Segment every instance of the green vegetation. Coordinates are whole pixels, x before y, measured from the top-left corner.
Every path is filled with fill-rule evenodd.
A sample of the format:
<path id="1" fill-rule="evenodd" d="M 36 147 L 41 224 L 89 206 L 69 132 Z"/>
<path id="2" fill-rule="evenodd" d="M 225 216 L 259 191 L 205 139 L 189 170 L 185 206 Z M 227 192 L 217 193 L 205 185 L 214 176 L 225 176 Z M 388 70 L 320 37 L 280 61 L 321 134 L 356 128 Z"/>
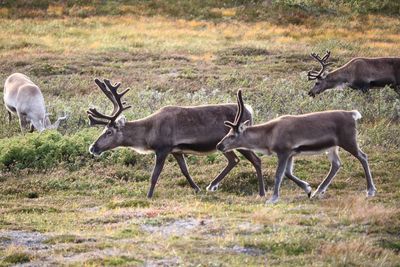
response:
<path id="1" fill-rule="evenodd" d="M 65 111 L 71 116 L 57 131 L 21 135 L 16 117 L 9 124 L 5 108 L 0 109 L 0 250 L 0 267 L 27 262 L 33 265 L 107 265 L 138 266 L 147 265 L 252 266 L 269 265 L 292 266 L 399 266 L 400 199 L 398 174 L 400 170 L 400 100 L 392 89 L 373 90 L 367 95 L 349 89 L 328 91 L 314 99 L 306 95 L 312 84 L 306 81 L 306 72 L 317 64 L 307 55 L 313 51 L 320 53 L 331 49 L 334 68 L 357 56 L 394 56 L 399 52 L 399 4 L 395 1 L 327 1 L 323 0 L 247 1 L 152 1 L 0 1 L 0 82 L 13 72 L 25 73 L 42 88 L 52 121 Z M 187 105 L 234 102 L 236 89 L 243 88 L 245 101 L 253 107 L 257 123 L 285 114 L 296 114 L 328 109 L 358 109 L 364 117 L 358 124 L 360 145 L 368 155 L 378 193 L 374 199 L 364 198 L 365 181 L 361 165 L 346 153 L 341 151 L 343 166 L 323 199 L 309 200 L 301 189 L 285 179 L 282 186 L 282 201 L 274 206 L 264 206 L 264 199 L 257 196 L 257 180 L 251 164 L 243 159 L 222 183 L 217 193 L 204 192 L 205 187 L 227 163 L 222 154 L 187 157 L 190 172 L 203 191 L 197 194 L 191 190 L 173 158 L 168 159 L 152 200 L 145 198 L 153 165 L 153 155 L 139 155 L 125 148 L 114 150 L 96 158 L 88 154 L 88 146 L 102 131 L 98 128 L 89 128 L 85 112 L 90 105 L 106 111 L 112 108 L 108 100 L 100 94 L 93 81 L 95 77 L 112 79 L 131 89 L 126 98 L 134 107 L 125 112 L 128 119 L 143 118 L 164 105 Z M 329 163 L 325 155 L 297 158 L 295 172 L 315 189 L 329 170 Z M 262 166 L 267 185 L 271 188 L 276 165 L 275 157 L 262 157 Z"/>
<path id="2" fill-rule="evenodd" d="M 88 151 L 89 145 L 96 139 L 98 135 L 94 129 L 84 129 L 73 134 L 63 135 L 55 131 L 47 131 L 42 134 L 36 133 L 21 135 L 11 138 L 6 138 L 0 139 L 0 170 L 8 172 L 14 172 L 24 169 L 28 169 L 46 171 L 60 166 L 71 171 L 76 170 L 86 165 L 101 161 L 106 164 L 115 163 L 126 165 L 135 165 L 141 158 L 127 150 L 120 150 L 115 153 L 106 152 L 102 157 L 97 159 L 90 155 Z M 121 172 L 120 175 L 122 180 L 128 174 Z M 35 198 L 32 194 L 30 197 Z"/>
<path id="3" fill-rule="evenodd" d="M 321 16 L 332 17 L 338 15 L 367 14 L 371 13 L 389 15 L 398 15 L 400 11 L 400 2 L 387 0 L 380 1 L 366 0 L 343 0 L 334 2 L 327 0 L 253 0 L 249 1 L 243 0 L 208 0 L 204 1 L 186 0 L 167 0 L 163 1 L 151 0 L 135 0 L 101 1 L 97 0 L 83 1 L 79 0 L 53 1 L 44 0 L 36 1 L 8 0 L 4 0 L 1 5 L 5 8 L 0 15 L 11 17 L 60 17 L 64 16 L 85 17 L 96 15 L 109 15 L 164 16 L 175 17 L 187 19 L 205 19 L 210 20 L 233 19 L 251 21 L 270 19 L 269 20 L 291 23 L 303 23 L 306 16 Z"/>
<path id="4" fill-rule="evenodd" d="M 67 166 L 73 167 L 77 165 L 79 166 L 79 160 L 90 157 L 86 148 L 94 137 L 93 135 L 89 136 L 83 134 L 77 135 L 72 135 L 65 137 L 56 132 L 48 132 L 41 135 L 39 134 L 31 134 L 11 139 L 1 139 L 0 152 L 1 157 L 0 162 L 1 169 L 6 170 L 18 170 L 28 168 L 41 170 L 45 170 L 55 166 L 57 164 L 63 163 Z"/>
<path id="5" fill-rule="evenodd" d="M 15 264 L 21 264 L 26 263 L 31 261 L 31 255 L 23 251 L 22 251 L 15 247 L 16 248 L 10 248 L 7 252 L 7 253 L 3 259 L 3 262 L 0 262 L 1 265 L 0 266 L 7 266 Z"/>

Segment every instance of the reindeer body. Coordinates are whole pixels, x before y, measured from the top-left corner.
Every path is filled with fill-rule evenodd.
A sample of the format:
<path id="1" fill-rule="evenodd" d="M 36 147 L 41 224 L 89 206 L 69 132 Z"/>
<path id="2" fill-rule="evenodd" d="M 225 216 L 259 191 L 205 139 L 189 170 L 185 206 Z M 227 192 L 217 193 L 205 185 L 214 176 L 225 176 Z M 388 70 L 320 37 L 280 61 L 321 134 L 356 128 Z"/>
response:
<path id="1" fill-rule="evenodd" d="M 7 77 L 4 88 L 4 102 L 9 113 L 9 120 L 11 120 L 11 113 L 16 114 L 20 121 L 21 130 L 25 129 L 30 124 L 41 132 L 45 127 L 46 122 L 45 119 L 45 108 L 44 99 L 39 87 L 34 84 L 26 75 L 19 73 L 15 73 Z"/>
<path id="2" fill-rule="evenodd" d="M 100 81 L 96 79 L 95 82 L 106 95 L 114 104 L 113 116 L 104 115 L 92 108 L 88 112 L 91 125 L 98 124 L 106 125 L 104 132 L 89 148 L 90 153 L 98 155 L 105 151 L 121 146 L 129 147 L 140 153 L 155 153 L 156 157 L 155 166 L 151 178 L 151 184 L 147 197 L 152 197 L 154 189 L 164 165 L 166 157 L 171 154 L 175 157 L 182 172 L 193 189 L 200 190 L 189 174 L 183 154 L 206 154 L 216 151 L 216 145 L 227 133 L 229 129 L 222 124 L 226 120 L 234 120 L 237 106 L 233 104 L 207 105 L 187 107 L 177 106 L 169 106 L 162 108 L 148 117 L 138 120 L 128 122 L 122 117 L 118 118 L 122 111 L 129 107 L 124 107 L 120 99 L 127 91 L 117 93 L 118 86 L 112 86 L 108 80 Z M 206 189 L 214 192 L 222 180 L 240 160 L 231 150 L 223 155 L 228 159 L 228 164 Z M 252 151 L 238 150 L 242 155 L 252 163 L 256 170 L 259 183 L 259 192 L 261 196 L 265 195 L 265 188 L 261 170 L 261 161 Z M 252 117 L 251 108 L 247 107 L 244 113 L 243 117 L 251 121 Z"/>
<path id="3" fill-rule="evenodd" d="M 270 153 L 289 153 L 294 155 L 304 153 L 319 153 L 335 146 L 344 145 L 349 142 L 348 137 L 356 134 L 356 127 L 355 119 L 361 117 L 357 111 L 325 111 L 323 112 L 317 112 L 304 115 L 285 115 L 265 123 L 246 128 L 243 135 L 246 140 L 246 148 L 254 150 L 262 149 L 260 152 L 267 151 Z M 265 141 L 261 144 L 256 142 L 261 139 Z M 256 141 L 253 145 L 251 141 Z"/>
<path id="4" fill-rule="evenodd" d="M 146 118 L 125 123 L 121 130 L 124 136 L 121 146 L 129 147 L 140 153 L 150 153 L 162 150 L 168 150 L 175 153 L 204 154 L 215 152 L 217 143 L 228 133 L 229 129 L 223 125 L 223 121 L 234 119 L 237 107 L 236 104 L 222 104 L 218 105 L 188 106 L 166 106 Z M 246 109 L 244 118 L 252 120 L 251 113 Z"/>
<path id="5" fill-rule="evenodd" d="M 47 128 L 57 128 L 60 121 L 67 117 L 59 118 L 55 124 L 51 125 L 50 121 L 46 113 L 44 98 L 39 87 L 32 82 L 26 75 L 19 73 L 14 73 L 6 79 L 4 87 L 4 102 L 9 115 L 9 121 L 11 121 L 11 114 L 15 114 L 18 116 L 20 123 L 21 131 L 24 131 L 29 125 L 31 133 L 35 128 L 40 132 Z"/>
<path id="6" fill-rule="evenodd" d="M 236 115 L 238 119 L 235 123 L 227 122 L 225 123 L 233 129 L 219 142 L 217 149 L 225 152 L 235 149 L 247 149 L 260 152 L 269 155 L 275 152 L 278 157 L 278 165 L 275 178 L 274 193 L 268 203 L 274 203 L 278 201 L 280 185 L 284 175 L 293 181 L 307 193 L 310 195 L 311 189 L 309 184 L 293 175 L 293 156 L 304 153 L 308 154 L 320 153 L 328 150 L 328 157 L 331 162 L 331 170 L 323 181 L 313 195 L 322 195 L 327 189 L 340 167 L 340 159 L 338 153 L 338 148 L 340 147 L 349 152 L 360 161 L 364 169 L 367 182 L 368 195 L 371 196 L 375 195 L 376 189 L 373 182 L 367 159 L 367 155 L 359 149 L 356 138 L 356 120 L 361 119 L 361 114 L 357 111 L 351 111 L 338 110 L 334 111 L 328 111 L 311 113 L 302 115 L 289 115 L 280 117 L 262 124 L 247 127 L 246 122 L 241 122 L 241 114 Z M 243 105 L 243 100 L 241 100 L 241 91 L 238 92 L 239 105 Z"/>
<path id="7" fill-rule="evenodd" d="M 313 96 L 331 88 L 343 88 L 347 86 L 353 89 L 360 90 L 366 93 L 369 89 L 374 88 L 388 86 L 392 87 L 396 92 L 400 94 L 400 58 L 394 57 L 364 58 L 361 57 L 352 59 L 345 65 L 325 74 L 325 69 L 330 63 L 326 62 L 330 54 L 328 53 L 322 60 L 316 53 L 311 55 L 318 61 L 319 61 L 323 68 L 318 74 L 312 71 L 308 73 L 309 80 L 317 80 L 313 88 L 310 90 L 309 95 Z"/>
<path id="8" fill-rule="evenodd" d="M 347 85 L 351 88 L 366 91 L 371 88 L 382 87 L 388 85 L 394 88 L 400 86 L 400 58 L 354 58 L 342 67 L 335 70 L 327 74 L 326 79 L 338 80 L 342 80 L 341 83 Z M 340 86 L 340 84 L 335 86 Z"/>

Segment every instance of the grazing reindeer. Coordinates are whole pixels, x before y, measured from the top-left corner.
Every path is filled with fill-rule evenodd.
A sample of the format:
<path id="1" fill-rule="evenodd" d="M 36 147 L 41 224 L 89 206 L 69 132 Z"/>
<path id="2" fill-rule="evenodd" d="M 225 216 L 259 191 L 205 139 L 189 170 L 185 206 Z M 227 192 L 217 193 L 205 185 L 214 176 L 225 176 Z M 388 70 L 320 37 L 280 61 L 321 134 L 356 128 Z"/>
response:
<path id="1" fill-rule="evenodd" d="M 294 176 L 292 172 L 293 166 L 293 157 L 301 153 L 320 152 L 328 150 L 328 156 L 331 163 L 331 168 L 329 173 L 312 196 L 324 193 L 339 169 L 340 167 L 340 160 L 338 154 L 338 146 L 347 151 L 357 158 L 361 163 L 365 172 L 367 183 L 368 196 L 374 196 L 376 191 L 371 175 L 367 159 L 367 155 L 360 150 L 357 144 L 356 137 L 356 122 L 361 116 L 358 111 L 332 111 L 318 112 L 301 115 L 293 115 L 282 116 L 262 124 L 249 126 L 247 121 L 242 122 L 243 102 L 240 89 L 238 95 L 238 101 L 239 105 L 237 118 L 233 123 L 228 121 L 224 123 L 231 128 L 230 132 L 217 144 L 217 149 L 225 153 L 234 149 L 245 149 L 257 151 L 269 155 L 276 152 L 278 159 L 278 165 L 275 178 L 274 192 L 268 203 L 274 203 L 278 201 L 281 182 L 284 174 L 309 194 L 311 190 L 309 184 Z"/>
<path id="2" fill-rule="evenodd" d="M 227 134 L 228 130 L 222 123 L 226 120 L 233 120 L 236 113 L 236 104 L 207 105 L 190 107 L 168 106 L 161 109 L 149 116 L 142 119 L 126 122 L 124 117 L 118 116 L 131 106 L 124 106 L 125 102 L 121 102 L 122 96 L 126 94 L 129 88 L 120 93 L 116 92 L 121 83 L 112 86 L 109 80 L 102 81 L 95 79 L 96 84 L 113 104 L 114 108 L 112 115 L 108 116 L 100 113 L 93 107 L 87 111 L 91 125 L 106 125 L 105 129 L 98 139 L 90 146 L 89 151 L 95 155 L 99 155 L 103 152 L 121 146 L 130 147 L 140 153 L 154 152 L 156 156 L 155 165 L 151 178 L 151 184 L 147 196 L 151 199 L 156 184 L 168 154 L 172 154 L 176 159 L 181 170 L 192 188 L 196 191 L 200 190 L 189 174 L 183 154 L 196 153 L 210 153 L 216 150 L 217 143 Z M 215 191 L 221 181 L 239 161 L 234 151 L 223 153 L 228 160 L 228 164 L 222 171 L 210 184 L 206 189 L 210 191 Z M 238 150 L 242 155 L 252 163 L 256 170 L 259 183 L 259 192 L 260 196 L 265 196 L 265 188 L 261 170 L 261 161 L 252 151 Z M 242 117 L 247 120 L 253 120 L 249 107 L 242 112 Z"/>
<path id="3" fill-rule="evenodd" d="M 19 73 L 14 73 L 6 79 L 4 87 L 4 102 L 8 113 L 9 121 L 11 123 L 12 114 L 17 114 L 22 132 L 30 126 L 30 133 L 35 129 L 41 132 L 46 129 L 56 129 L 61 121 L 66 119 L 68 116 L 59 117 L 55 123 L 51 124 L 45 109 L 45 105 L 43 96 L 39 87 L 32 82 L 26 75 Z"/>
<path id="4" fill-rule="evenodd" d="M 322 58 L 318 55 L 314 53 L 310 55 L 323 66 L 322 67 L 319 72 L 312 70 L 308 72 L 308 80 L 316 80 L 314 87 L 310 90 L 308 94 L 313 97 L 322 92 L 328 89 L 339 87 L 340 88 L 347 86 L 353 89 L 358 89 L 365 93 L 371 88 L 376 87 L 383 87 L 387 85 L 391 87 L 400 95 L 400 58 L 390 57 L 368 58 L 354 58 L 341 67 L 333 71 L 327 73 L 326 68 L 333 63 L 327 62 L 330 55 L 330 51 L 328 51 Z"/>

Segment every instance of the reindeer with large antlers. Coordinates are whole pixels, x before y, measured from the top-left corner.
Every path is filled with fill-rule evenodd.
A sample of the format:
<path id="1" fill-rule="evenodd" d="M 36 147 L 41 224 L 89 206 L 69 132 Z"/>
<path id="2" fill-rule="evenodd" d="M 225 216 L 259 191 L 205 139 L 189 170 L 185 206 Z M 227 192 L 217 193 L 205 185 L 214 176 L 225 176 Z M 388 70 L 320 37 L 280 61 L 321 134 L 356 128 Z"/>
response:
<path id="1" fill-rule="evenodd" d="M 120 146 L 129 147 L 140 153 L 155 153 L 156 158 L 151 180 L 150 188 L 147 195 L 150 199 L 152 197 L 157 181 L 162 170 L 167 156 L 171 153 L 177 161 L 180 168 L 190 185 L 196 191 L 200 190 L 189 174 L 183 154 L 202 154 L 216 151 L 216 144 L 227 134 L 228 130 L 222 123 L 226 120 L 234 120 L 237 106 L 233 104 L 205 105 L 188 107 L 178 106 L 168 106 L 161 109 L 149 116 L 142 119 L 127 122 L 123 116 L 119 117 L 123 111 L 129 108 L 121 99 L 130 89 L 127 89 L 121 93 L 116 92 L 121 83 L 114 85 L 108 80 L 101 81 L 95 78 L 95 83 L 113 104 L 114 108 L 111 116 L 102 114 L 93 107 L 87 111 L 91 125 L 106 125 L 102 134 L 89 148 L 90 154 L 99 155 L 103 152 Z M 232 150 L 223 154 L 228 159 L 228 164 L 206 189 L 210 191 L 215 191 L 222 180 L 240 160 Z M 256 170 L 259 183 L 259 196 L 265 196 L 265 187 L 261 171 L 261 161 L 252 151 L 238 150 L 246 159 L 250 161 Z M 252 122 L 252 109 L 248 106 L 243 108 L 241 118 Z"/>
<path id="2" fill-rule="evenodd" d="M 322 92 L 328 89 L 335 88 L 343 88 L 347 86 L 353 89 L 357 89 L 366 92 L 371 88 L 378 87 L 383 87 L 387 85 L 391 87 L 400 95 L 400 58 L 396 57 L 363 58 L 354 58 L 341 67 L 329 72 L 326 71 L 327 67 L 333 63 L 327 62 L 328 61 L 330 54 L 329 50 L 322 58 L 318 54 L 312 53 L 311 57 L 321 64 L 321 69 L 318 71 L 311 70 L 307 73 L 308 80 L 316 80 L 314 87 L 310 90 L 308 94 L 313 97 Z"/>
<path id="3" fill-rule="evenodd" d="M 340 147 L 349 152 L 360 161 L 364 169 L 367 182 L 367 196 L 374 196 L 376 191 L 370 171 L 367 159 L 367 155 L 360 150 L 357 144 L 356 135 L 356 120 L 362 117 L 357 110 L 349 111 L 332 111 L 318 112 L 301 115 L 292 115 L 282 116 L 262 124 L 252 126 L 248 125 L 248 121 L 242 121 L 242 113 L 244 106 L 241 91 L 238 91 L 238 96 L 239 114 L 233 124 L 228 121 L 224 123 L 231 128 L 230 132 L 218 143 L 217 149 L 225 153 L 237 149 L 244 149 L 256 151 L 269 155 L 276 153 L 278 157 L 278 166 L 276 172 L 273 196 L 268 201 L 268 203 L 274 203 L 278 201 L 279 197 L 279 191 L 283 175 L 293 181 L 300 187 L 310 196 L 311 188 L 309 184 L 293 175 L 293 157 L 302 153 L 319 153 L 324 151 L 328 151 L 328 157 L 331 162 L 331 168 L 329 173 L 312 196 L 324 194 L 332 180 L 340 168 L 340 161 L 338 153 L 338 148 Z"/>

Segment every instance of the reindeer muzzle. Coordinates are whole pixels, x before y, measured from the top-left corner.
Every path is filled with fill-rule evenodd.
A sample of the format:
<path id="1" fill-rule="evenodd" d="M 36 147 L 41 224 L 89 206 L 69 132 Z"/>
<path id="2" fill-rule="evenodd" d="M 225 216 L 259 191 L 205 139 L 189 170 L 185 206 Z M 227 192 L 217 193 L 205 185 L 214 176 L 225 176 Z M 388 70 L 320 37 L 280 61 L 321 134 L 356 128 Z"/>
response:
<path id="1" fill-rule="evenodd" d="M 89 147 L 89 151 L 92 155 L 99 156 L 101 154 L 99 150 L 98 150 L 96 146 L 92 145 Z"/>

